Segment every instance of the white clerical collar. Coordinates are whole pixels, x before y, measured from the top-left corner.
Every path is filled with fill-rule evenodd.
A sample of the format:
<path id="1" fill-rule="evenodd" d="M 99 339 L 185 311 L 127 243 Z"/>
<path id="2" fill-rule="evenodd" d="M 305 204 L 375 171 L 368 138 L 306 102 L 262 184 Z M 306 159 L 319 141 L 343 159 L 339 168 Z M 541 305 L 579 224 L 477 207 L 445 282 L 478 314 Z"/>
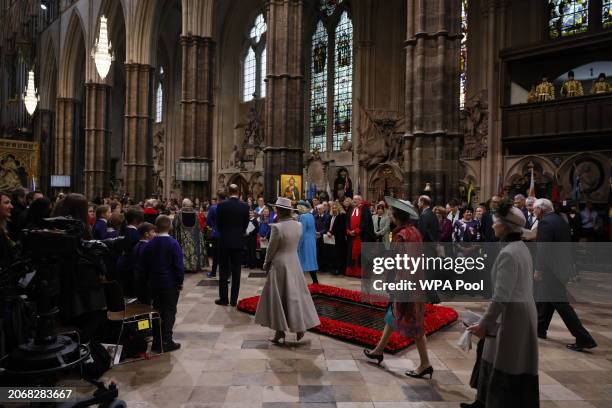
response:
<path id="1" fill-rule="evenodd" d="M 169 233 L 165 232 L 167 233 L 159 233 L 155 236 L 165 237 L 169 237 L 170 236 Z"/>
<path id="2" fill-rule="evenodd" d="M 127 225 L 127 229 L 128 228 L 136 230 L 139 229 L 135 226 L 131 225 Z"/>
<path id="3" fill-rule="evenodd" d="M 101 220 L 106 223 L 109 223 L 107 222 L 109 221 L 104 218 L 99 218 L 99 220 Z"/>

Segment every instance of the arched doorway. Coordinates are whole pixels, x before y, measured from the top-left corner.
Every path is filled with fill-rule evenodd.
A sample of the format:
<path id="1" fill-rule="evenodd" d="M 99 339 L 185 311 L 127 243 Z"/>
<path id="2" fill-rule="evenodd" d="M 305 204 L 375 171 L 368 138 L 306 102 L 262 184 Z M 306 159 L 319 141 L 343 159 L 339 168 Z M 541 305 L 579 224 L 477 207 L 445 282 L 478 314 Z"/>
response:
<path id="1" fill-rule="evenodd" d="M 250 194 L 249 184 L 245 178 L 240 174 L 234 174 L 230 179 L 228 185 L 231 184 L 236 184 L 239 188 L 241 198 L 245 200 Z"/>
<path id="2" fill-rule="evenodd" d="M 385 196 L 389 196 L 403 198 L 402 177 L 400 169 L 396 166 L 388 164 L 385 164 L 380 166 L 373 172 L 368 185 L 367 197 L 370 201 L 375 202 L 383 200 Z"/>

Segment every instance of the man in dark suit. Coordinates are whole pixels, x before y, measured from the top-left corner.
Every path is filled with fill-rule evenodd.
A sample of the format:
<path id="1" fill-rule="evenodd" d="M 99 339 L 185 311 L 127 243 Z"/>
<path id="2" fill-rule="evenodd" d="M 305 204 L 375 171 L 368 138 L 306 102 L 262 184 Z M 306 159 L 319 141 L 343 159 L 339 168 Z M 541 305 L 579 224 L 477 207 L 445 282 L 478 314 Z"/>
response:
<path id="1" fill-rule="evenodd" d="M 423 242 L 437 242 L 439 239 L 439 223 L 437 218 L 431 208 L 431 198 L 426 195 L 421 195 L 418 199 L 417 205 L 420 213 L 418 223 L 418 229 L 422 236 Z"/>
<path id="2" fill-rule="evenodd" d="M 217 205 L 217 229 L 219 233 L 219 262 L 220 266 L 219 293 L 219 298 L 214 303 L 225 306 L 229 303 L 234 307 L 237 303 L 240 285 L 242 259 L 244 247 L 246 230 L 249 222 L 249 209 L 247 204 L 239 200 L 239 190 L 238 186 L 234 184 L 230 184 L 229 191 L 230 198 Z M 231 286 L 231 297 L 228 302 L 228 280 L 231 276 L 232 281 Z"/>
<path id="3" fill-rule="evenodd" d="M 538 220 L 537 237 L 537 247 L 534 278 L 536 282 L 536 303 L 538 311 L 538 337 L 545 339 L 549 325 L 555 310 L 559 313 L 564 323 L 576 340 L 574 343 L 566 345 L 570 349 L 576 351 L 593 348 L 597 346 L 596 342 L 582 324 L 576 313 L 568 301 L 566 285 L 568 281 L 574 274 L 574 267 L 570 228 L 568 224 L 558 215 L 554 211 L 552 202 L 547 199 L 537 199 L 534 205 L 534 212 Z"/>

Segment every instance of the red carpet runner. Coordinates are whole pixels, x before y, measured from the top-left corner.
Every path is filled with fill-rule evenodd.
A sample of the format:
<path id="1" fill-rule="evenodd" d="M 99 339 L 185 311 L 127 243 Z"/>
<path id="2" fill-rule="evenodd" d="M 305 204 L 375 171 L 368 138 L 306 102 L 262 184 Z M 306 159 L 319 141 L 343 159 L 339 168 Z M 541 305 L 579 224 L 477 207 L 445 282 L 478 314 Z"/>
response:
<path id="1" fill-rule="evenodd" d="M 361 292 L 324 285 L 316 284 L 310 284 L 309 288 L 318 310 L 321 323 L 322 324 L 310 330 L 357 344 L 373 347 L 376 345 L 382 334 L 381 330 L 384 325 L 384 315 L 387 306 L 387 302 L 364 302 Z M 427 304 L 425 312 L 425 329 L 427 336 L 435 332 L 457 320 L 458 314 L 454 309 L 447 307 Z M 393 333 L 386 347 L 385 352 L 395 353 L 407 347 L 414 342 L 414 338 L 407 338 L 397 333 Z M 254 315 L 259 299 L 259 295 L 240 300 L 237 306 L 239 310 Z M 330 311 L 336 319 L 325 317 L 321 310 Z M 324 306 L 334 302 L 339 303 L 336 308 Z M 350 323 L 346 320 L 359 322 L 360 324 Z M 343 314 L 343 309 L 349 312 Z"/>

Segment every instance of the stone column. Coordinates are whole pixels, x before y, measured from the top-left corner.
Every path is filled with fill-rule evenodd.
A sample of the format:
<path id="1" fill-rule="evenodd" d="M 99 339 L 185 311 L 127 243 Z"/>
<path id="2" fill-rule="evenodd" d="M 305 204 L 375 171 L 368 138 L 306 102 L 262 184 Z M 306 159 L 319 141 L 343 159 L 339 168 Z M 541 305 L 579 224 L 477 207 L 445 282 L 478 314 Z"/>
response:
<path id="1" fill-rule="evenodd" d="M 38 188 L 42 190 L 45 194 L 50 194 L 48 187 L 50 183 L 50 176 L 53 170 L 53 159 L 54 153 L 53 149 L 54 123 L 54 111 L 46 109 L 38 109 L 38 119 L 36 124 L 37 128 L 38 140 L 40 144 L 40 158 Z"/>
<path id="2" fill-rule="evenodd" d="M 85 146 L 85 167 L 84 171 L 85 181 L 85 195 L 90 199 L 107 196 L 110 190 L 109 153 L 110 130 L 109 129 L 109 100 L 110 89 L 108 85 L 95 83 L 89 83 L 85 85 L 86 95 Z"/>
<path id="3" fill-rule="evenodd" d="M 183 139 L 183 149 L 180 161 L 208 162 L 209 166 L 208 182 L 183 182 L 183 195 L 192 198 L 198 197 L 207 199 L 211 197 L 210 188 L 211 184 L 212 136 L 213 89 L 214 71 L 214 54 L 215 42 L 209 37 L 190 35 L 181 37 L 182 55 L 182 69 L 181 112 Z"/>
<path id="4" fill-rule="evenodd" d="M 152 177 L 153 161 L 152 157 L 151 116 L 153 68 L 148 64 L 129 63 L 125 65 L 126 71 L 126 96 L 124 130 L 124 188 L 131 198 L 138 200 L 146 198 L 152 191 Z"/>
<path id="5" fill-rule="evenodd" d="M 459 101 L 458 90 L 460 27 L 460 3 L 452 0 L 407 0 L 407 38 L 405 42 L 406 62 L 405 113 L 406 120 L 405 149 L 409 150 L 404 155 L 410 159 L 410 166 L 405 166 L 404 188 L 410 198 L 421 193 L 427 182 L 431 184 L 434 201 L 441 202 L 457 194 L 458 186 L 456 167 L 453 162 L 459 159 L 458 144 L 452 140 L 459 138 Z"/>
<path id="6" fill-rule="evenodd" d="M 56 103 L 56 121 L 55 125 L 54 158 L 53 174 L 58 175 L 68 175 L 72 176 L 73 160 L 73 142 L 75 133 L 79 133 L 76 127 L 76 106 L 78 101 L 72 98 L 68 98 L 58 97 Z M 73 184 L 75 180 L 71 180 Z"/>
<path id="7" fill-rule="evenodd" d="M 267 202 L 276 198 L 277 184 L 282 173 L 302 175 L 303 169 L 303 113 L 303 87 L 304 83 L 302 62 L 303 50 L 302 32 L 303 0 L 268 0 L 266 4 L 267 20 L 267 88 L 265 105 L 266 115 L 264 159 L 264 195 Z"/>

